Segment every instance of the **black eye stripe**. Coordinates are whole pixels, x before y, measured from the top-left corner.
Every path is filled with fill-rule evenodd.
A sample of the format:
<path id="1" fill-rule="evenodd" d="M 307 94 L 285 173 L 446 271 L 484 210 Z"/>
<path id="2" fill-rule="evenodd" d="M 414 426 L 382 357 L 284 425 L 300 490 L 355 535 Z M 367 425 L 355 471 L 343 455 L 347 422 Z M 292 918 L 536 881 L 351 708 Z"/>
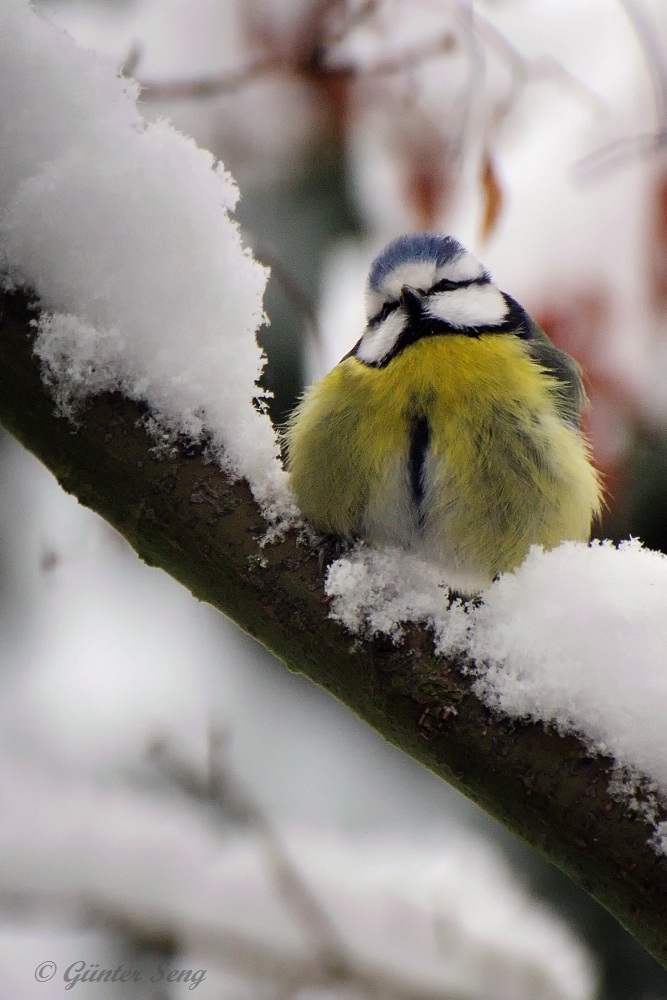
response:
<path id="1" fill-rule="evenodd" d="M 390 302 L 385 303 L 377 314 L 368 320 L 368 328 L 375 328 L 386 319 L 390 314 L 398 309 L 400 305 L 398 299 Z"/>
<path id="2" fill-rule="evenodd" d="M 452 290 L 461 286 L 457 283 L 449 279 L 442 279 L 435 284 L 429 291 L 429 295 L 436 292 Z"/>
<path id="3" fill-rule="evenodd" d="M 490 283 L 487 276 L 483 275 L 479 277 L 457 281 L 453 281 L 445 278 L 440 280 L 427 291 L 419 289 L 426 297 L 435 293 L 469 287 L 475 285 L 485 285 Z M 392 301 L 384 303 L 380 311 L 368 320 L 367 327 L 373 329 L 380 325 L 390 314 L 398 309 L 401 304 L 399 300 L 392 300 Z"/>
<path id="4" fill-rule="evenodd" d="M 485 275 L 480 277 L 456 281 L 444 278 L 439 281 L 429 289 L 429 294 L 469 287 L 473 285 L 481 285 L 488 284 L 489 280 Z"/>
<path id="5" fill-rule="evenodd" d="M 407 322 L 402 331 L 385 354 L 374 361 L 363 360 L 358 354 L 363 336 L 354 347 L 342 360 L 353 357 L 367 367 L 384 369 L 395 357 L 412 344 L 424 337 L 449 336 L 465 336 L 476 339 L 484 335 L 511 335 L 529 341 L 534 337 L 529 316 L 521 306 L 507 294 L 501 292 L 507 307 L 507 314 L 501 323 L 488 325 L 456 327 L 443 320 L 426 316 L 418 323 Z M 468 284 L 487 283 L 480 281 L 472 281 Z"/>

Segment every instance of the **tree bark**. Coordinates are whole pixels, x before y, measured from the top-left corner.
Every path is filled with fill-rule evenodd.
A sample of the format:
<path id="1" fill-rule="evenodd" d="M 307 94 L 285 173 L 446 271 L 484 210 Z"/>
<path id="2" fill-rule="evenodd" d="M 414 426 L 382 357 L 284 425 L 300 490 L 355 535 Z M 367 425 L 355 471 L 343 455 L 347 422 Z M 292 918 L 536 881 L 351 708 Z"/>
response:
<path id="1" fill-rule="evenodd" d="M 118 394 L 103 394 L 86 401 L 77 426 L 54 413 L 54 403 L 40 376 L 39 363 L 32 351 L 34 309 L 25 293 L 0 297 L 0 422 L 53 472 L 64 489 L 108 520 L 149 564 L 161 567 L 201 599 L 217 607 L 284 661 L 291 670 L 303 673 L 336 696 L 391 742 L 441 776 L 535 848 L 601 902 L 662 964 L 667 966 L 667 860 L 648 845 L 653 827 L 608 794 L 612 760 L 589 756 L 580 741 L 538 724 L 511 720 L 491 713 L 470 691 L 470 680 L 461 673 L 462 662 L 435 657 L 429 631 L 410 625 L 400 646 L 381 638 L 359 641 L 329 617 L 317 555 L 291 534 L 262 550 L 258 544 L 267 527 L 245 481 L 230 481 L 218 467 L 205 461 L 200 448 L 181 442 L 174 457 L 157 457 L 144 424 L 142 407 Z"/>

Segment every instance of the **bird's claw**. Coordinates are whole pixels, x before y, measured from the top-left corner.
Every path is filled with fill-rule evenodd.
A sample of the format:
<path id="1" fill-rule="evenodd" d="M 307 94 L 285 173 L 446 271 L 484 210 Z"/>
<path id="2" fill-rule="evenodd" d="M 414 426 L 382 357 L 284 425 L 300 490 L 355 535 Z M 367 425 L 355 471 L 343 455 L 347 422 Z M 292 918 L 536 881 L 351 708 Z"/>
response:
<path id="1" fill-rule="evenodd" d="M 318 547 L 318 567 L 321 573 L 343 555 L 350 550 L 354 543 L 353 541 L 334 534 L 328 534 L 321 537 Z"/>

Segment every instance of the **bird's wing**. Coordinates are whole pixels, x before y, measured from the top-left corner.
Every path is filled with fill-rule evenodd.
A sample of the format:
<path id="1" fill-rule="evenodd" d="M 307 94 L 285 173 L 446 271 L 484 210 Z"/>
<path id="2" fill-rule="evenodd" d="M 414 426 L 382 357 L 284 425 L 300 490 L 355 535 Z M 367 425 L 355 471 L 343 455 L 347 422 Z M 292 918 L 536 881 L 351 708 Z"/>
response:
<path id="1" fill-rule="evenodd" d="M 558 403 L 559 410 L 564 419 L 578 427 L 581 412 L 588 401 L 578 364 L 570 355 L 554 346 L 546 334 L 533 320 L 529 318 L 529 335 L 524 342 L 529 355 L 556 380 L 559 386 Z"/>

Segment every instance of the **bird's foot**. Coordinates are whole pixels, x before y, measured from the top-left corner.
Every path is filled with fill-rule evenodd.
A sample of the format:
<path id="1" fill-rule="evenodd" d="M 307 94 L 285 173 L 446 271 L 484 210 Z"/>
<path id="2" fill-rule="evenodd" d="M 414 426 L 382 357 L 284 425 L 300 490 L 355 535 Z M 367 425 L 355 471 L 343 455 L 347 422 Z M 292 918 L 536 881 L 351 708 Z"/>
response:
<path id="1" fill-rule="evenodd" d="M 466 609 L 477 608 L 483 604 L 483 600 L 481 594 L 468 594 L 457 591 L 451 588 L 448 593 L 447 603 L 447 607 L 451 608 L 456 602 L 460 602 Z"/>
<path id="2" fill-rule="evenodd" d="M 353 540 L 344 538 L 334 534 L 327 534 L 320 538 L 318 546 L 318 567 L 321 572 L 328 568 L 331 564 L 351 549 L 355 543 Z"/>

